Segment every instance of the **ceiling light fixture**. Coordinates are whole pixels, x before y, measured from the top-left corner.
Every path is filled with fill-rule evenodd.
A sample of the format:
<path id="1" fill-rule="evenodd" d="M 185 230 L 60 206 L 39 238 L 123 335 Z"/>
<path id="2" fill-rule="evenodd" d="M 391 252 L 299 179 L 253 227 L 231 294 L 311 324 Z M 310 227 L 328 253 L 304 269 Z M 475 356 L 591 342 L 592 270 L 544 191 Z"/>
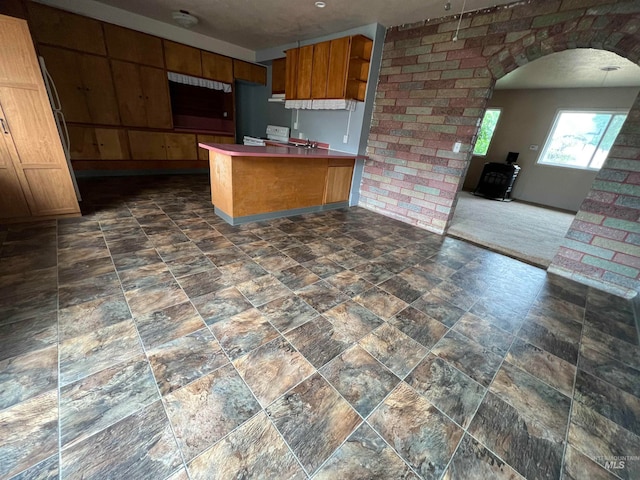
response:
<path id="1" fill-rule="evenodd" d="M 316 7 L 319 8 L 324 8 L 326 7 L 326 3 L 322 1 L 316 1 L 315 4 Z"/>
<path id="2" fill-rule="evenodd" d="M 180 10 L 172 12 L 172 17 L 175 23 L 185 28 L 191 28 L 198 23 L 198 18 L 192 15 L 186 10 Z"/>

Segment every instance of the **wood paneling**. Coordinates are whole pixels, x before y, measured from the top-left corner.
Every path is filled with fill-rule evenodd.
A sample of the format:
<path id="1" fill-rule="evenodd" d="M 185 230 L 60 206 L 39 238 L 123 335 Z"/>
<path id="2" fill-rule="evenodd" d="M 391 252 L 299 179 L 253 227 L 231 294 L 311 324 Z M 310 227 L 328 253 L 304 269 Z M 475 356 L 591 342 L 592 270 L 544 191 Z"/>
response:
<path id="1" fill-rule="evenodd" d="M 284 58 L 273 60 L 272 67 L 272 94 L 281 94 L 285 93 L 286 83 L 286 59 Z"/>
<path id="2" fill-rule="evenodd" d="M 327 98 L 334 98 L 336 99 L 345 97 L 346 80 L 349 56 L 350 37 L 344 37 L 331 41 L 327 89 Z"/>
<path id="3" fill-rule="evenodd" d="M 161 39 L 136 31 L 111 24 L 105 23 L 104 28 L 105 37 L 108 55 L 113 58 L 156 67 L 160 68 L 164 68 L 164 59 Z"/>
<path id="4" fill-rule="evenodd" d="M 170 71 L 201 77 L 202 77 L 202 68 L 200 50 L 196 48 L 165 40 L 163 42 L 166 68 Z"/>
<path id="5" fill-rule="evenodd" d="M 299 48 L 298 60 L 297 83 L 297 99 L 311 99 L 311 94 L 312 70 L 313 66 L 313 54 L 314 48 L 312 45 Z"/>
<path id="6" fill-rule="evenodd" d="M 317 99 L 326 98 L 327 92 L 327 86 L 329 67 L 329 61 L 331 41 L 326 41 L 314 45 L 313 65 L 312 76 L 312 86 L 311 97 Z"/>
<path id="7" fill-rule="evenodd" d="M 351 188 L 351 184 L 353 171 L 353 166 L 333 166 L 328 168 L 324 204 L 328 203 L 343 202 L 348 200 Z"/>
<path id="8" fill-rule="evenodd" d="M 233 60 L 232 58 L 209 52 L 203 51 L 201 52 L 202 64 L 202 73 L 205 78 L 227 83 L 233 83 L 234 78 L 233 65 Z"/>
<path id="9" fill-rule="evenodd" d="M 266 85 L 266 69 L 265 67 L 236 59 L 233 59 L 234 78 L 264 85 Z"/>
<path id="10" fill-rule="evenodd" d="M 38 42 L 48 44 L 61 46 L 84 52 L 106 55 L 106 50 L 101 22 L 90 18 L 74 14 L 33 2 L 28 2 L 28 8 L 30 23 L 34 35 Z"/>
<path id="11" fill-rule="evenodd" d="M 30 37 L 25 38 L 22 34 L 23 28 L 21 24 L 17 22 L 3 22 L 3 27 L 0 31 L 0 48 L 13 50 L 15 53 L 11 55 L 12 63 L 4 62 L 0 62 L 0 82 L 4 84 L 12 84 L 17 85 L 32 84 L 36 83 L 41 75 L 40 70 L 36 64 L 26 55 L 21 52 L 27 52 L 33 49 L 32 41 Z"/>
<path id="12" fill-rule="evenodd" d="M 293 99 L 297 99 L 297 77 L 298 63 L 299 49 L 286 50 L 286 67 L 285 90 L 285 98 L 288 100 Z"/>
<path id="13" fill-rule="evenodd" d="M 214 143 L 235 144 L 235 136 L 206 135 L 202 134 L 197 134 L 197 143 Z M 209 160 L 209 150 L 199 147 L 198 150 L 198 158 L 202 160 Z"/>

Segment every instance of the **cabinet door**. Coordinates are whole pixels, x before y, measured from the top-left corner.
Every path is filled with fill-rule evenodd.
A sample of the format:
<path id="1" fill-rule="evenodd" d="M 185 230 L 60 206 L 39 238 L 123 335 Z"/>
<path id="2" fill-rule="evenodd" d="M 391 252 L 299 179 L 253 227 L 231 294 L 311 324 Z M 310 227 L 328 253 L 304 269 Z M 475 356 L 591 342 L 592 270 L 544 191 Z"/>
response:
<path id="1" fill-rule="evenodd" d="M 35 38 L 41 43 L 61 46 L 85 52 L 106 55 L 106 51 L 101 22 L 93 19 L 46 6 L 33 2 L 27 2 L 30 18 L 30 23 Z"/>
<path id="2" fill-rule="evenodd" d="M 272 67 L 272 94 L 281 94 L 285 93 L 286 83 L 286 59 L 284 58 L 273 60 Z"/>
<path id="3" fill-rule="evenodd" d="M 197 143 L 216 143 L 235 144 L 235 137 L 231 136 L 207 135 L 198 134 L 197 139 Z M 209 150 L 199 147 L 198 148 L 198 158 L 201 160 L 209 160 Z"/>
<path id="4" fill-rule="evenodd" d="M 328 77 L 327 88 L 327 98 L 345 98 L 345 93 L 347 72 L 349 56 L 350 37 L 344 37 L 331 41 L 330 52 Z"/>
<path id="5" fill-rule="evenodd" d="M 60 98 L 62 106 L 62 110 L 68 122 L 83 123 L 91 123 L 91 118 L 86 100 L 84 88 L 80 71 L 80 54 L 71 51 L 53 47 L 40 46 L 40 52 L 45 60 L 47 68 L 53 79 Z"/>
<path id="6" fill-rule="evenodd" d="M 298 57 L 299 49 L 286 50 L 286 67 L 285 90 L 285 97 L 287 100 L 292 99 L 297 99 L 297 81 Z"/>
<path id="7" fill-rule="evenodd" d="M 329 66 L 329 61 L 331 41 L 326 41 L 314 45 L 312 79 L 311 83 L 312 87 L 311 94 L 311 98 L 316 99 L 322 99 L 327 98 L 327 86 Z"/>
<path id="8" fill-rule="evenodd" d="M 164 133 L 129 130 L 128 134 L 131 153 L 131 158 L 134 160 L 165 160 L 167 157 L 165 143 Z"/>
<path id="9" fill-rule="evenodd" d="M 68 127 L 70 143 L 70 155 L 72 160 L 93 160 L 99 158 L 99 152 L 97 142 L 95 135 L 95 130 L 91 127 L 85 127 L 69 125 Z"/>
<path id="10" fill-rule="evenodd" d="M 165 61 L 167 70 L 190 75 L 201 77 L 202 73 L 200 50 L 198 49 L 170 41 L 164 40 L 164 47 Z"/>
<path id="11" fill-rule="evenodd" d="M 349 166 L 337 166 L 333 167 L 329 166 L 327 174 L 327 183 L 325 193 L 325 203 L 343 202 L 348 200 L 351 188 L 352 175 L 353 171 L 353 167 Z"/>
<path id="12" fill-rule="evenodd" d="M 143 127 L 147 126 L 147 114 L 145 108 L 146 103 L 142 87 L 140 75 L 140 67 L 135 64 L 116 60 L 112 60 L 111 65 L 122 125 Z"/>
<path id="13" fill-rule="evenodd" d="M 2 131 L 0 127 L 0 219 L 17 218 L 30 216 L 30 211 L 23 193 L 23 190 L 15 171 L 12 160 L 12 156 L 8 148 L 13 148 L 10 136 Z"/>
<path id="14" fill-rule="evenodd" d="M 79 213 L 79 208 L 67 164 L 44 85 L 41 81 L 37 89 L 23 88 L 0 87 L 0 105 L 4 113 L 5 124 L 14 148 L 13 163 L 21 182 L 26 199 L 33 215 L 57 215 Z M 32 59 L 35 61 L 35 52 Z"/>
<path id="15" fill-rule="evenodd" d="M 264 85 L 266 85 L 266 68 L 262 66 L 239 60 L 233 59 L 234 78 Z"/>
<path id="16" fill-rule="evenodd" d="M 140 80 L 144 97 L 146 116 L 146 122 L 149 127 L 170 129 L 173 125 L 172 123 L 171 104 L 169 95 L 168 80 L 164 70 L 151 67 L 140 66 Z"/>
<path id="17" fill-rule="evenodd" d="M 37 82 L 41 74 L 39 69 L 29 57 L 20 54 L 20 52 L 28 51 L 34 48 L 30 37 L 25 38 L 22 34 L 23 26 L 24 21 L 9 17 L 4 17 L 3 27 L 0 31 L 0 44 L 2 48 L 7 50 L 3 56 L 6 60 L 0 63 L 0 83 L 10 83 L 15 85 L 24 84 L 32 84 Z"/>
<path id="18" fill-rule="evenodd" d="M 297 99 L 311 99 L 311 83 L 312 79 L 313 57 L 314 45 L 310 45 L 299 48 L 297 79 Z"/>
<path id="19" fill-rule="evenodd" d="M 87 54 L 82 54 L 80 60 L 80 67 L 83 85 L 84 85 L 86 100 L 92 122 L 98 124 L 116 125 L 120 123 L 118 105 L 111 75 L 111 71 L 109 63 L 106 58 Z"/>
<path id="20" fill-rule="evenodd" d="M 94 131 L 94 136 L 97 146 L 99 158 L 103 160 L 121 160 L 129 158 L 127 143 L 126 131 L 121 129 L 105 128 L 96 128 Z"/>
<path id="21" fill-rule="evenodd" d="M 167 160 L 195 160 L 198 158 L 196 146 L 196 137 L 192 134 L 185 134 L 167 133 L 165 136 L 165 141 L 167 156 Z"/>
<path id="22" fill-rule="evenodd" d="M 159 38 L 139 32 L 111 24 L 105 23 L 104 26 L 105 38 L 108 51 L 108 55 L 112 58 L 129 61 L 136 63 L 163 68 L 164 62 L 162 46 L 162 42 Z"/>
<path id="23" fill-rule="evenodd" d="M 203 51 L 201 52 L 202 64 L 202 73 L 205 78 L 227 83 L 233 83 L 234 78 L 233 73 L 233 62 L 232 58 L 209 52 Z"/>

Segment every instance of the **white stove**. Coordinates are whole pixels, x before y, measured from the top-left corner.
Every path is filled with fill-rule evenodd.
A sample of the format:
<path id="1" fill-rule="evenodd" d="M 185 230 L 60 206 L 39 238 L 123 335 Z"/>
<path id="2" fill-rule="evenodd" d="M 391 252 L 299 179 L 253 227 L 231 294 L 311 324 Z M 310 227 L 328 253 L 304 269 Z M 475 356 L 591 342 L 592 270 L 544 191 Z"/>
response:
<path id="1" fill-rule="evenodd" d="M 270 140 L 275 142 L 279 142 L 286 143 L 289 141 L 289 135 L 290 131 L 289 127 L 280 126 L 272 125 L 268 125 L 266 129 L 266 138 L 261 138 L 249 136 L 243 136 L 243 145 L 261 146 L 265 146 L 265 140 Z"/>

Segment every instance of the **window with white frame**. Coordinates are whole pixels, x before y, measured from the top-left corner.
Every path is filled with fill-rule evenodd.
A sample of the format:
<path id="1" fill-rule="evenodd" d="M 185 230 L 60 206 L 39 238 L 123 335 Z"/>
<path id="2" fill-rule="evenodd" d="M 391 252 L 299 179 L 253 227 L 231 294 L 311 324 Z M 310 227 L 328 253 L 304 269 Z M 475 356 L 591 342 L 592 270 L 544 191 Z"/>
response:
<path id="1" fill-rule="evenodd" d="M 627 112 L 618 110 L 602 111 L 592 111 L 558 110 L 553 126 L 537 163 L 540 164 L 582 169 L 599 170 L 602 166 L 627 116 Z"/>
<path id="2" fill-rule="evenodd" d="M 497 125 L 501 112 L 501 110 L 497 108 L 488 108 L 485 112 L 482 120 L 477 138 L 474 146 L 473 155 L 480 156 L 485 156 L 487 153 Z"/>

